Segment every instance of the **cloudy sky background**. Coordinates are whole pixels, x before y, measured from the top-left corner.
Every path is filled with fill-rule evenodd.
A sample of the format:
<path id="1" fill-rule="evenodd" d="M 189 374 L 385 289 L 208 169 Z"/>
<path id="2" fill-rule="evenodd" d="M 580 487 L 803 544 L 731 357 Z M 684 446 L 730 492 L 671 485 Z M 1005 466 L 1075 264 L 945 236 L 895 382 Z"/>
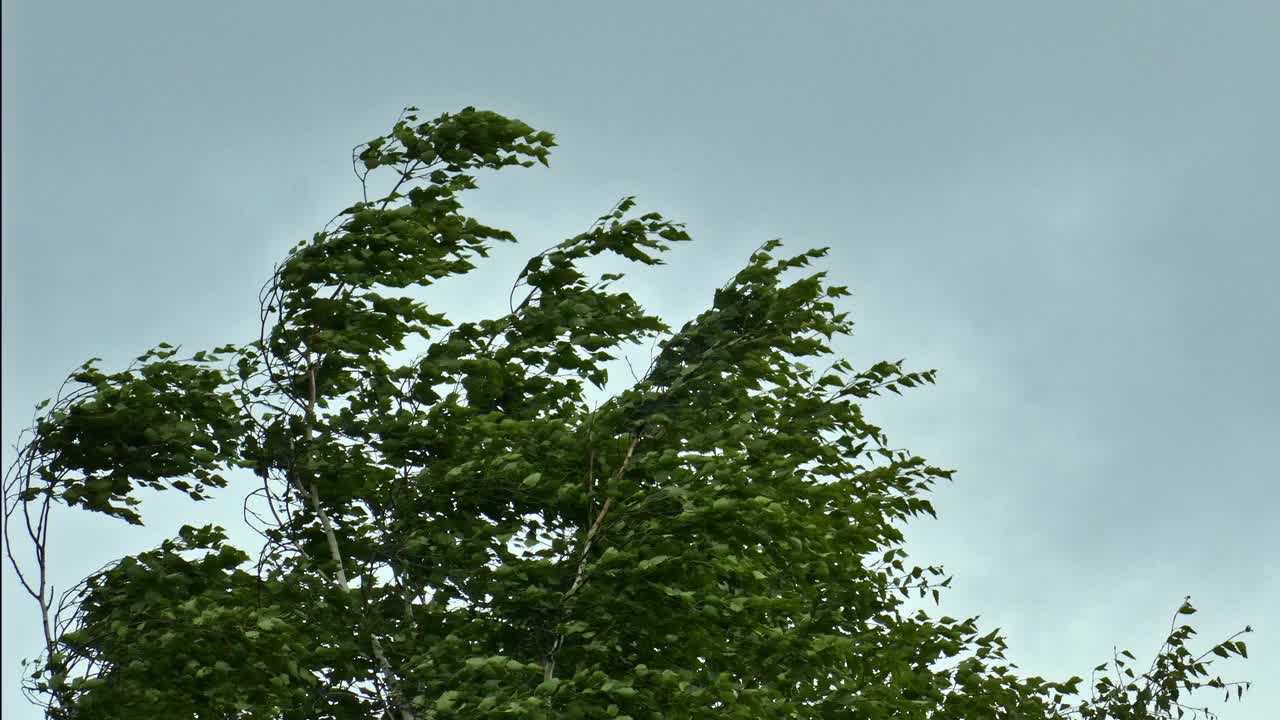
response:
<path id="1" fill-rule="evenodd" d="M 1109 659 L 1114 645 L 1150 660 L 1184 594 L 1193 596 L 1201 650 L 1251 622 L 1250 661 L 1224 665 L 1225 678 L 1257 681 L 1241 705 L 1199 695 L 1227 719 L 1263 720 L 1280 707 L 1280 536 L 1278 339 L 1280 239 L 1279 5 L 1269 2 L 586 3 L 298 2 L 3 3 L 3 455 L 69 370 L 93 355 L 114 369 L 163 340 L 193 349 L 257 337 L 257 289 L 283 254 L 359 196 L 348 158 L 351 146 L 386 131 L 404 105 L 418 104 L 426 117 L 471 104 L 515 116 L 558 135 L 551 167 L 484 176 L 466 211 L 521 238 L 471 275 L 428 296 L 459 320 L 502 310 L 511 280 L 528 255 L 583 230 L 623 194 L 686 224 L 696 241 L 676 246 L 659 272 L 632 272 L 624 287 L 676 327 L 709 305 L 711 294 L 763 240 L 781 236 L 790 250 L 832 246 L 821 268 L 849 289 L 857 334 L 836 348 L 859 365 L 903 356 L 914 369 L 939 368 L 939 385 L 868 406 L 896 443 L 959 472 L 934 498 L 942 519 L 911 525 L 909 548 L 919 564 L 943 563 L 957 578 L 941 609 L 1006 630 L 1013 659 L 1028 673 L 1063 679 Z M 60 588 L 120 555 L 150 548 L 185 523 L 221 522 L 247 543 L 240 519 L 241 486 L 202 506 L 163 496 L 143 506 L 150 522 L 142 530 L 68 511 L 56 516 L 52 550 Z M 6 567 L 3 590 L 3 716 L 37 718 L 16 690 L 19 659 L 39 652 L 37 615 Z"/>

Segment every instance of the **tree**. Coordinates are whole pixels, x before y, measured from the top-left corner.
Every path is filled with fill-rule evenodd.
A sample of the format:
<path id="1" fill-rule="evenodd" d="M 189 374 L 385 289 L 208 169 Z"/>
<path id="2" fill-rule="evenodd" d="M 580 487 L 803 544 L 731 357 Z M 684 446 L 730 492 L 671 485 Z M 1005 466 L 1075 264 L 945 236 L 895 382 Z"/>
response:
<path id="1" fill-rule="evenodd" d="M 861 412 L 859 400 L 935 380 L 886 361 L 859 372 L 843 359 L 814 370 L 852 325 L 834 303 L 848 292 L 818 272 L 788 283 L 782 276 L 825 255 L 821 249 L 778 258 L 779 241 L 766 242 L 715 295 L 713 306 L 675 333 L 613 285 L 620 273 L 589 279 L 578 265 L 605 252 L 647 266 L 687 233 L 655 212 L 636 216 L 628 197 L 583 233 L 534 256 L 515 280 L 508 315 L 454 326 L 407 292 L 469 271 L 492 243 L 516 238 L 461 214 L 458 193 L 475 187 L 474 171 L 546 162 L 554 136 L 497 114 L 468 108 L 421 123 L 411 107 L 388 134 L 357 147 L 352 157 L 365 197 L 287 255 L 264 288 L 260 339 L 185 356 L 164 343 L 118 373 L 85 363 L 38 419 L 6 481 L 6 533 L 24 533 L 35 549 L 34 565 L 21 563 L 10 541 L 7 554 L 42 612 L 45 646 L 25 688 L 54 718 L 424 719 L 429 718 L 1155 718 L 1182 711 L 1181 697 L 1200 686 L 1245 688 L 1208 675 L 1206 655 L 1247 654 L 1236 635 L 1197 657 L 1185 648 L 1193 629 L 1176 624 L 1149 671 L 1135 675 L 1123 655 L 1078 703 L 1078 677 L 1060 683 L 1014 674 L 999 633 L 906 607 L 908 593 L 934 597 L 949 581 L 941 568 L 907 566 L 900 523 L 933 509 L 923 493 L 951 473 L 897 448 Z M 139 523 L 137 488 L 182 492 L 199 501 L 247 469 L 257 475 L 246 503 L 265 542 L 256 563 L 217 526 L 186 526 L 159 547 L 105 567 L 56 602 L 47 589 L 45 542 L 54 503 Z M 614 352 L 649 340 L 657 355 L 633 386 L 592 408 L 583 382 L 603 387 Z M 367 176 L 388 169 L 393 190 L 370 201 Z M 427 350 L 407 365 L 389 359 L 416 337 Z"/>

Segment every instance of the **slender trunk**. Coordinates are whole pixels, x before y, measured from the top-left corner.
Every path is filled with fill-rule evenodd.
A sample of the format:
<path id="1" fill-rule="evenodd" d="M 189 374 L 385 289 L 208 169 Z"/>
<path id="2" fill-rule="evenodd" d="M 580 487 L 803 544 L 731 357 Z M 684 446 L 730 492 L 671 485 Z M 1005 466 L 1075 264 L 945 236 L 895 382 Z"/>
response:
<path id="1" fill-rule="evenodd" d="M 310 499 L 313 510 L 321 521 L 332 560 L 336 566 L 336 579 L 341 590 L 345 593 L 351 592 L 345 570 L 345 566 L 333 524 L 322 506 L 314 478 L 312 478 L 306 493 Z M 416 720 L 415 715 L 401 690 L 398 678 L 385 655 L 381 642 L 374 633 L 368 632 L 374 658 L 378 665 L 392 697 L 392 703 L 398 711 L 402 720 Z M 304 431 L 308 449 L 313 436 L 314 414 L 317 400 L 316 395 L 315 369 L 308 354 L 308 368 L 310 388 L 310 395 L 306 413 L 306 420 Z"/>
<path id="2" fill-rule="evenodd" d="M 588 528 L 579 556 L 573 583 L 563 596 L 566 600 L 576 593 L 585 582 L 587 578 L 586 566 L 590 551 L 603 526 L 605 520 L 613 506 L 614 498 L 608 497 Z M 564 638 L 563 634 L 558 634 L 544 660 L 544 680 L 551 680 L 554 676 L 556 657 L 563 644 Z M 639 435 L 633 435 L 625 454 L 623 461 L 614 476 L 615 480 L 619 480 L 629 467 L 635 449 L 640 439 Z M 591 477 L 589 469 L 588 484 Z M 594 458 L 593 451 L 590 457 Z"/>

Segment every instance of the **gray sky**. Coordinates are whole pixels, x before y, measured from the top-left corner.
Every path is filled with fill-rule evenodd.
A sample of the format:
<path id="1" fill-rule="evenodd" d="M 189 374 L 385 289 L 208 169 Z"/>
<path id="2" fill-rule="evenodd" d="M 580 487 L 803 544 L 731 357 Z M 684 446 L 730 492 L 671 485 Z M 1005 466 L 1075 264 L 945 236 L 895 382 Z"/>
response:
<path id="1" fill-rule="evenodd" d="M 957 577 L 942 610 L 1003 628 L 1022 670 L 1052 678 L 1085 675 L 1119 646 L 1149 660 L 1184 594 L 1198 606 L 1201 649 L 1251 622 L 1250 661 L 1224 667 L 1225 678 L 1256 681 L 1244 704 L 1211 705 L 1229 719 L 1262 720 L 1280 706 L 1280 585 L 1278 364 L 1280 185 L 1280 5 L 1268 2 L 585 3 L 7 2 L 3 4 L 3 441 L 8 446 L 70 369 L 93 355 L 115 368 L 162 340 L 193 349 L 256 338 L 257 290 L 277 259 L 359 196 L 349 165 L 350 147 L 387 130 L 403 105 L 418 104 L 426 117 L 476 104 L 558 134 L 551 167 L 483 176 L 467 211 L 522 238 L 472 275 L 430 297 L 463 319 L 504 307 L 510 279 L 531 253 L 582 230 L 624 193 L 688 226 L 696 242 L 676 246 L 665 269 L 628 276 L 626 288 L 675 326 L 696 314 L 761 241 L 782 236 L 789 250 L 833 246 L 823 268 L 849 288 L 857 335 L 837 348 L 860 365 L 904 356 L 913 368 L 939 368 L 939 385 L 867 407 L 895 442 L 959 473 L 934 498 L 942 519 L 909 527 L 909 548 L 919 564 L 943 563 Z M 204 506 L 158 498 L 142 531 L 68 511 L 55 518 L 54 555 L 61 587 L 121 554 L 151 547 L 186 522 L 239 526 L 239 488 Z M 3 593 L 3 717 L 37 718 L 16 690 L 19 658 L 38 652 L 37 616 L 6 569 Z"/>

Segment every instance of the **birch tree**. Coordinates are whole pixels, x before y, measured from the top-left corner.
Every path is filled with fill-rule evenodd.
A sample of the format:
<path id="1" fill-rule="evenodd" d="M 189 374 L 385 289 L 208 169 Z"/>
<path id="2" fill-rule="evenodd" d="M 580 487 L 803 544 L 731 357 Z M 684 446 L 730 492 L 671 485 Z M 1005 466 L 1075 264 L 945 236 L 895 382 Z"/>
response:
<path id="1" fill-rule="evenodd" d="M 188 355 L 164 343 L 117 372 L 86 362 L 42 408 L 7 478 L 5 512 L 8 556 L 37 605 L 45 641 L 24 688 L 54 719 L 170 718 L 292 720 L 544 718 L 1157 718 L 1183 714 L 1195 689 L 1244 690 L 1208 673 L 1213 657 L 1247 654 L 1237 635 L 1195 655 L 1184 601 L 1150 668 L 1137 673 L 1124 652 L 1083 680 L 1024 677 L 1006 660 L 1004 638 L 976 622 L 909 609 L 908 597 L 938 600 L 950 579 L 941 567 L 915 567 L 902 549 L 904 522 L 933 510 L 926 493 L 952 473 L 897 447 L 862 413 L 861 400 L 934 382 L 934 373 L 884 361 L 860 370 L 833 355 L 831 340 L 852 330 L 836 303 L 849 292 L 806 268 L 825 255 L 821 248 L 789 256 L 767 241 L 715 292 L 710 308 L 674 331 L 615 286 L 622 274 L 589 275 L 581 265 L 597 255 L 652 267 L 672 243 L 690 240 L 683 226 L 624 199 L 582 233 L 535 254 L 515 279 L 504 316 L 455 324 L 421 300 L 423 289 L 463 276 L 512 234 L 464 215 L 458 195 L 476 187 L 476 172 L 547 163 L 554 136 L 513 119 L 471 108 L 422 121 L 411 107 L 387 134 L 357 147 L 352 157 L 363 197 L 284 258 L 263 288 L 259 338 Z M 48 529 L 70 507 L 140 525 L 139 491 L 181 492 L 197 502 L 216 492 L 247 493 L 246 516 L 263 537 L 256 559 L 192 507 L 192 522 L 156 549 L 122 558 L 57 598 L 49 586 Z M 655 349 L 629 388 L 593 405 L 586 386 L 605 387 L 608 364 L 630 347 Z M 372 172 L 383 173 L 391 192 L 370 198 Z M 409 347 L 424 351 L 410 362 L 392 362 Z M 454 285 L 479 295 L 508 289 Z"/>

